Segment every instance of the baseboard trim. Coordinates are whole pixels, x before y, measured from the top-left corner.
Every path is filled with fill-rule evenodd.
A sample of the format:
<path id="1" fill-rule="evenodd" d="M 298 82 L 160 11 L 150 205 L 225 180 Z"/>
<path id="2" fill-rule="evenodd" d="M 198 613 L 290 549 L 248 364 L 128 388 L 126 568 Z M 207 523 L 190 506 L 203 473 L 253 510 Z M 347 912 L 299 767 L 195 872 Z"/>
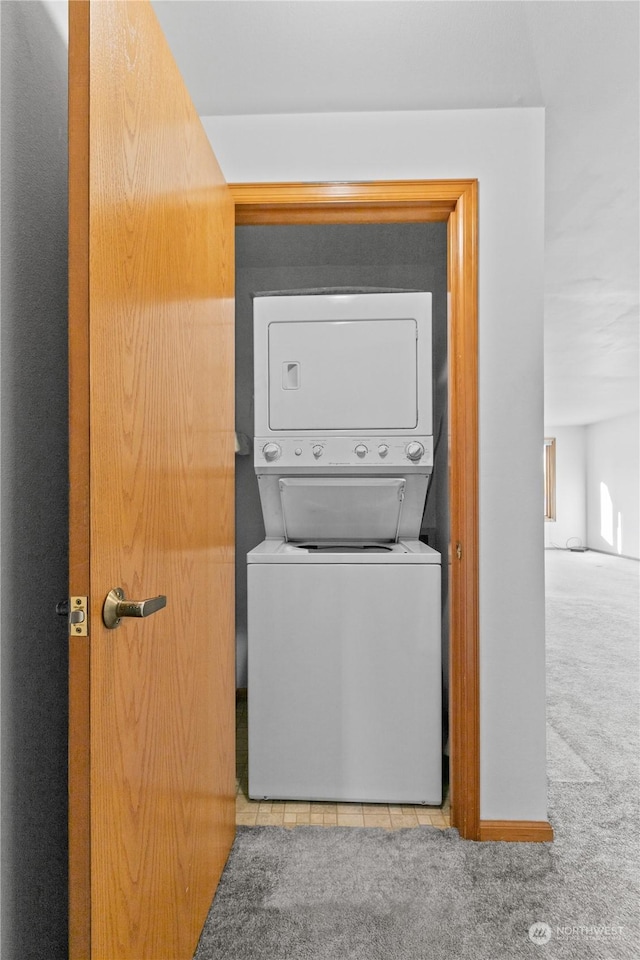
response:
<path id="1" fill-rule="evenodd" d="M 484 841 L 535 842 L 548 842 L 554 839 L 553 829 L 548 821 L 487 820 L 480 820 L 480 833 L 479 840 Z"/>
<path id="2" fill-rule="evenodd" d="M 589 547 L 587 548 L 590 552 L 594 552 L 608 556 L 612 556 L 612 557 L 632 560 L 638 562 L 640 561 L 640 558 L 634 556 L 616 553 L 612 551 L 607 551 L 597 548 Z"/>
<path id="3" fill-rule="evenodd" d="M 549 546 L 545 545 L 544 550 L 550 552 L 554 551 L 567 552 L 593 552 L 608 556 L 640 562 L 640 558 L 632 555 L 621 554 L 611 551 L 607 551 L 600 549 L 587 546 L 579 548 L 580 549 L 555 546 Z"/>

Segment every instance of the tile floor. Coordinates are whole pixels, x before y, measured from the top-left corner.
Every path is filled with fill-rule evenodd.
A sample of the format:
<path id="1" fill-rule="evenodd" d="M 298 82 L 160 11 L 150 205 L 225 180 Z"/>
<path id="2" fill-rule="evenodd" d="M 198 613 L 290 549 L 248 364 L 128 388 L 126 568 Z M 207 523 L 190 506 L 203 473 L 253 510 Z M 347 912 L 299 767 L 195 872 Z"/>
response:
<path id="1" fill-rule="evenodd" d="M 441 807 L 346 803 L 283 801 L 253 801 L 248 798 L 247 707 L 246 692 L 239 690 L 236 703 L 237 755 L 236 784 L 236 823 L 243 825 L 276 825 L 290 827 L 301 825 L 371 827 L 383 827 L 389 830 L 424 825 L 446 828 L 450 825 L 449 802 L 448 795 Z"/>

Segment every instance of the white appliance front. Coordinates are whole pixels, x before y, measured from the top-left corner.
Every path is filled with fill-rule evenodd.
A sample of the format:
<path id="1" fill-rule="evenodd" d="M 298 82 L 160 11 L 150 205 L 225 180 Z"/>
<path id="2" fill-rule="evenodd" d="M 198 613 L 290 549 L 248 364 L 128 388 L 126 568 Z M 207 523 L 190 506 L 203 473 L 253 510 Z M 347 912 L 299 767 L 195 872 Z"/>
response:
<path id="1" fill-rule="evenodd" d="M 255 437 L 267 439 L 275 435 L 354 434 L 364 437 L 381 434 L 432 436 L 431 335 L 431 294 L 427 292 L 386 293 L 315 295 L 255 295 L 254 302 Z"/>
<path id="2" fill-rule="evenodd" d="M 423 804 L 442 803 L 441 736 L 440 556 L 424 544 L 395 544 L 390 552 L 334 553 L 324 547 L 321 559 L 303 548 L 296 561 L 290 551 L 301 548 L 278 541 L 266 541 L 248 557 L 249 677 L 249 796 L 257 798 Z"/>
<path id="3" fill-rule="evenodd" d="M 417 426 L 418 407 L 417 384 L 417 355 L 418 327 L 415 319 L 380 320 L 325 320 L 312 321 L 272 321 L 268 329 L 269 375 L 269 426 L 271 430 L 357 431 L 368 430 L 384 431 L 389 428 L 412 430 Z"/>
<path id="4" fill-rule="evenodd" d="M 311 800 L 439 804 L 441 800 L 441 751 L 440 555 L 418 540 L 429 477 L 433 467 L 431 340 L 431 294 L 418 292 L 386 293 L 257 295 L 254 300 L 255 421 L 254 459 L 267 539 L 248 554 L 249 791 L 251 796 Z"/>

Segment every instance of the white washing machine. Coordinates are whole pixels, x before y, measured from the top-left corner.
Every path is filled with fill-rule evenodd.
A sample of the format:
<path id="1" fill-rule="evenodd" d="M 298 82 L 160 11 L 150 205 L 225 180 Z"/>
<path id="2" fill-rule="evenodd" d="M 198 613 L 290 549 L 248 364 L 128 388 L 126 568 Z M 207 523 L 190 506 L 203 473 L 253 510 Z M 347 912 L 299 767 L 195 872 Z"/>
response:
<path id="1" fill-rule="evenodd" d="M 437 804 L 441 802 L 441 700 L 440 555 L 418 539 L 433 456 L 431 393 L 431 296 L 427 292 L 257 296 L 254 302 L 255 402 L 256 435 L 254 456 L 267 539 L 248 554 L 249 795 L 255 798 Z"/>

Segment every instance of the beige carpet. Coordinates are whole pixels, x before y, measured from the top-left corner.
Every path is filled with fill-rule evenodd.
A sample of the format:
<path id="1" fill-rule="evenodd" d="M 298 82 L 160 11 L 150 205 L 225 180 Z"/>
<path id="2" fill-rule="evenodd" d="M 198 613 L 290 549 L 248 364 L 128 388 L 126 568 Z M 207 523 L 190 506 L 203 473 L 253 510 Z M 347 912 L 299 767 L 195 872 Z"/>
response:
<path id="1" fill-rule="evenodd" d="M 422 827 L 394 832 L 372 829 L 301 827 L 295 830 L 275 827 L 240 828 L 196 954 L 197 960 L 520 960 L 526 958 L 557 960 L 640 960 L 638 808 L 638 563 L 592 554 L 547 554 L 548 609 L 548 686 L 550 735 L 550 816 L 557 836 L 553 844 L 474 843 L 460 840 L 456 831 Z"/>

